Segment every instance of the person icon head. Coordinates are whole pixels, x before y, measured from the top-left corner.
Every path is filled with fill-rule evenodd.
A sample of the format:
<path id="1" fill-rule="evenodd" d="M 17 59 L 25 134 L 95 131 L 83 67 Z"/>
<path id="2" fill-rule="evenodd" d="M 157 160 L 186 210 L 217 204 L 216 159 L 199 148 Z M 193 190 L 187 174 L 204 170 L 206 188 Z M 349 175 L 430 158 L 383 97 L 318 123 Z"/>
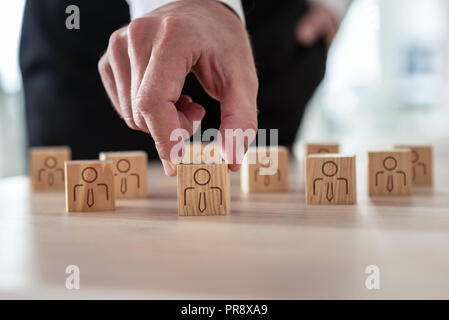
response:
<path id="1" fill-rule="evenodd" d="M 126 173 L 130 170 L 131 166 L 130 161 L 126 159 L 121 159 L 117 162 L 116 166 L 117 170 L 121 173 Z"/>
<path id="2" fill-rule="evenodd" d="M 338 167 L 336 163 L 333 161 L 325 161 L 322 166 L 322 172 L 325 176 L 330 177 L 332 177 L 336 175 L 338 171 Z"/>
<path id="3" fill-rule="evenodd" d="M 383 161 L 383 167 L 388 171 L 393 171 L 397 166 L 397 161 L 394 157 L 390 156 L 387 156 Z"/>
<path id="4" fill-rule="evenodd" d="M 196 184 L 200 185 L 201 186 L 207 185 L 210 181 L 211 179 L 211 175 L 209 171 L 207 169 L 203 168 L 198 168 L 194 173 L 193 178 Z"/>
<path id="5" fill-rule="evenodd" d="M 98 174 L 96 170 L 92 167 L 86 167 L 88 168 L 84 168 L 81 173 L 81 177 L 86 183 L 90 183 L 94 182 L 98 178 Z"/>
<path id="6" fill-rule="evenodd" d="M 49 169 L 52 169 L 56 167 L 57 163 L 57 162 L 56 158 L 52 156 L 49 156 L 45 158 L 44 163 L 45 167 Z"/>

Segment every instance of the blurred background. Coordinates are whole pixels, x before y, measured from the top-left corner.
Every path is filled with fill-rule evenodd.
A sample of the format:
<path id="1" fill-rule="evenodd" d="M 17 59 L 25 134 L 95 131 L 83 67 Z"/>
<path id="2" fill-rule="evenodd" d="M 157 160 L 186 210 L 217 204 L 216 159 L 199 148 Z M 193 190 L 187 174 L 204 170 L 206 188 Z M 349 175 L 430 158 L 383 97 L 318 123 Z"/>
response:
<path id="1" fill-rule="evenodd" d="M 25 172 L 26 163 L 25 158 L 26 150 L 24 112 L 21 80 L 18 59 L 19 38 L 20 34 L 22 15 L 25 0 L 0 1 L 0 39 L 2 39 L 2 47 L 0 51 L 0 177 L 21 174 Z"/>
<path id="2" fill-rule="evenodd" d="M 298 136 L 300 140 L 337 140 L 342 142 L 343 151 L 354 150 L 360 151 L 370 148 L 389 148 L 396 142 L 440 144 L 449 142 L 449 98 L 447 92 L 448 82 L 448 54 L 449 36 L 448 29 L 449 1 L 443 0 L 355 0 L 352 4 L 342 24 L 336 39 L 329 52 L 326 76 L 310 103 Z"/>
<path id="3" fill-rule="evenodd" d="M 310 102 L 301 128 L 298 134 L 298 151 L 302 141 L 341 141 L 344 150 L 365 150 L 372 147 L 389 147 L 395 142 L 432 143 L 439 141 L 446 143 L 449 137 L 449 105 L 448 86 L 449 65 L 447 61 L 449 40 L 449 0 L 354 0 L 343 22 L 339 32 L 329 52 L 326 77 Z M 24 0 L 0 1 L 0 38 L 2 42 L 0 53 L 0 177 L 22 174 L 26 172 L 26 148 L 22 89 L 18 61 L 18 45 Z"/>

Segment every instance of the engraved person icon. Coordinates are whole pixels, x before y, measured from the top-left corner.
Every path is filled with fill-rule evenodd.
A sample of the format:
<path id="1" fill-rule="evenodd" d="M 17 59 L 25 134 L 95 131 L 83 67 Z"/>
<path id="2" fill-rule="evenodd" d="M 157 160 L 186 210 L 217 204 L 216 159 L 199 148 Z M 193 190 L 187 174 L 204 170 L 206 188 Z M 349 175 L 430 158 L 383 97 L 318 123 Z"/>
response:
<path id="1" fill-rule="evenodd" d="M 403 179 L 402 178 L 404 187 L 407 184 L 406 179 L 406 174 L 404 171 L 400 170 L 395 170 L 397 167 L 397 161 L 394 157 L 390 156 L 387 156 L 383 161 L 383 167 L 386 171 L 386 172 L 382 170 L 376 172 L 375 177 L 375 185 L 378 186 L 379 180 L 379 176 L 383 174 L 388 174 L 387 179 L 386 188 L 388 192 L 390 192 L 395 189 L 394 188 L 394 181 L 393 176 L 394 174 L 401 175 Z"/>
<path id="2" fill-rule="evenodd" d="M 64 170 L 60 168 L 56 168 L 57 164 L 57 160 L 54 156 L 49 156 L 45 158 L 44 163 L 44 168 L 41 168 L 38 172 L 38 181 L 41 182 L 45 173 L 47 176 L 47 183 L 50 187 L 54 184 L 55 180 L 55 176 L 58 172 L 62 181 L 64 181 Z"/>
<path id="3" fill-rule="evenodd" d="M 198 188 L 199 189 L 198 204 L 198 211 L 203 212 L 206 210 L 207 206 L 206 191 L 200 187 L 206 186 L 210 183 L 211 177 L 210 171 L 204 168 L 198 168 L 194 173 L 193 177 L 194 181 L 199 187 L 186 187 L 184 190 L 184 206 L 188 205 L 187 204 L 187 194 L 189 190 L 193 191 Z M 221 187 L 211 186 L 210 189 L 215 190 L 219 193 L 220 205 L 223 205 L 223 193 Z"/>
<path id="4" fill-rule="evenodd" d="M 333 161 L 329 160 L 324 162 L 321 169 L 322 173 L 325 177 L 318 178 L 314 179 L 313 184 L 313 195 L 316 195 L 317 184 L 320 180 L 322 184 L 326 180 L 326 198 L 330 203 L 334 198 L 334 184 L 332 180 L 326 178 L 333 178 L 338 172 L 338 165 Z M 349 191 L 348 179 L 341 177 L 336 178 L 337 182 L 342 181 L 345 185 L 345 194 L 348 195 Z"/>
<path id="5" fill-rule="evenodd" d="M 135 178 L 136 185 L 139 190 L 140 186 L 140 178 L 139 174 L 135 173 L 127 173 L 129 172 L 131 168 L 131 164 L 129 160 L 125 159 L 121 159 L 117 162 L 116 166 L 118 173 L 113 174 L 116 176 L 120 175 L 121 176 L 120 183 L 120 187 L 119 189 L 122 194 L 126 194 L 128 190 L 128 178 L 135 177 L 136 179 Z"/>
<path id="6" fill-rule="evenodd" d="M 76 201 L 77 188 L 87 187 L 87 195 L 86 202 L 89 207 L 92 207 L 95 203 L 94 189 L 95 185 L 93 183 L 98 179 L 98 173 L 96 169 L 92 167 L 87 167 L 82 170 L 81 175 L 82 180 L 86 183 L 86 185 L 82 184 L 78 184 L 74 185 L 73 190 L 73 201 Z M 102 183 L 97 183 L 96 186 L 99 187 L 104 187 L 106 192 L 106 200 L 110 199 L 109 198 L 109 189 L 107 184 Z"/>

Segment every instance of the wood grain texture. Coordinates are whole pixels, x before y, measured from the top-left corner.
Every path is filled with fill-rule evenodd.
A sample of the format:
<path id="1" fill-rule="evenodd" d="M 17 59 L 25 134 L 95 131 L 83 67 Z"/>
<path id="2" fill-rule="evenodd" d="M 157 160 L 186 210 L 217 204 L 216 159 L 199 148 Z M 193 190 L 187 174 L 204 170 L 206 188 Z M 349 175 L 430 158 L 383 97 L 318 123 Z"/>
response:
<path id="1" fill-rule="evenodd" d="M 356 171 L 356 157 L 353 155 L 348 156 L 336 154 L 316 154 L 310 155 L 306 158 L 306 171 L 305 175 L 306 191 L 306 204 L 355 204 L 357 200 Z"/>
<path id="2" fill-rule="evenodd" d="M 60 191 L 64 190 L 65 185 L 64 162 L 71 159 L 71 151 L 70 147 L 64 146 L 54 147 L 34 147 L 29 149 L 30 177 L 31 187 L 33 191 L 53 191 L 57 190 Z"/>
<path id="3" fill-rule="evenodd" d="M 368 191 L 370 196 L 383 195 L 411 195 L 412 189 L 411 151 L 407 149 L 402 150 L 368 152 Z"/>
<path id="4" fill-rule="evenodd" d="M 218 164 L 223 163 L 223 160 L 216 144 L 212 142 L 208 143 L 192 142 L 194 143 L 185 143 L 185 150 L 183 158 L 182 163 L 186 164 L 190 164 L 194 163 L 198 164 L 205 163 L 214 164 Z"/>
<path id="5" fill-rule="evenodd" d="M 270 152 L 270 148 L 261 148 L 251 147 L 248 151 L 244 158 L 241 168 L 241 177 L 240 181 L 241 185 L 241 190 L 246 193 L 251 192 L 283 192 L 288 190 L 288 182 L 289 170 L 288 165 L 289 159 L 287 147 L 278 147 L 276 152 Z"/>
<path id="6" fill-rule="evenodd" d="M 83 161 L 69 161 L 65 162 L 65 175 L 66 185 L 65 189 L 66 197 L 66 209 L 68 212 L 79 211 L 110 211 L 115 209 L 114 176 L 113 177 L 112 161 L 88 160 Z"/>
<path id="7" fill-rule="evenodd" d="M 306 205 L 304 185 L 300 178 L 301 163 L 291 159 L 289 166 L 289 191 L 282 193 L 241 193 L 239 173 L 230 172 L 232 207 L 231 215 L 210 217 L 177 217 L 177 180 L 173 177 L 167 177 L 159 161 L 150 161 L 148 171 L 149 197 L 144 199 L 117 199 L 115 212 L 66 213 L 64 193 L 30 193 L 28 176 L 0 178 L 0 299 L 263 299 L 449 299 L 449 240 L 449 146 L 444 138 L 440 144 L 434 143 L 434 187 L 414 187 L 413 196 L 395 197 L 387 196 L 371 198 L 367 194 L 366 170 L 358 171 L 357 205 L 340 206 L 334 205 L 316 206 Z M 79 266 L 81 273 L 81 290 L 67 290 L 65 269 L 70 263 Z M 365 268 L 372 264 L 380 266 L 381 290 L 367 290 Z M 366 168 L 366 156 L 357 156 L 358 168 Z"/>
<path id="8" fill-rule="evenodd" d="M 412 174 L 412 179 L 413 185 L 429 186 L 433 185 L 433 147 L 430 145 L 395 145 L 395 148 L 402 149 L 407 149 L 411 150 Z"/>
<path id="9" fill-rule="evenodd" d="M 102 152 L 99 156 L 100 160 L 111 160 L 113 164 L 112 166 L 114 177 L 114 189 L 116 198 L 145 198 L 147 195 L 147 153 L 143 151 L 128 151 L 124 152 Z"/>
<path id="10" fill-rule="evenodd" d="M 177 166 L 177 186 L 178 216 L 199 216 L 222 215 L 227 215 L 230 210 L 230 187 L 229 170 L 227 164 L 182 164 Z"/>
<path id="11" fill-rule="evenodd" d="M 305 153 L 307 157 L 307 155 L 316 154 L 331 154 L 338 153 L 340 152 L 340 148 L 338 143 L 335 143 L 329 142 L 327 143 L 306 143 L 305 148 Z"/>

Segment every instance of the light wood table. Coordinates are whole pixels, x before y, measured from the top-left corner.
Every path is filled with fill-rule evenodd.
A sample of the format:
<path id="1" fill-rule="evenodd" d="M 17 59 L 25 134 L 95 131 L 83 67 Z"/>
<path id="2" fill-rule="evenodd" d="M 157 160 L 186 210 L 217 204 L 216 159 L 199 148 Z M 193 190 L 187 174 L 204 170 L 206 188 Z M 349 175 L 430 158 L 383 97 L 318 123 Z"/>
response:
<path id="1" fill-rule="evenodd" d="M 21 176 L 0 180 L 0 298 L 259 298 L 282 299 L 313 298 L 449 298 L 449 156 L 441 153 L 436 165 L 436 183 L 434 188 L 416 188 L 413 196 L 370 199 L 366 194 L 365 167 L 362 159 L 358 159 L 358 204 L 353 206 L 305 206 L 301 164 L 292 161 L 290 176 L 290 192 L 282 194 L 258 194 L 244 195 L 240 191 L 238 174 L 231 174 L 232 188 L 231 215 L 224 217 L 178 217 L 176 205 L 176 178 L 165 177 L 158 162 L 149 166 L 149 197 L 143 200 L 118 200 L 116 212 L 84 213 L 66 213 L 63 193 L 30 193 L 28 178 Z M 376 264 L 380 269 L 380 290 L 368 290 L 365 286 L 365 267 Z M 67 265 L 77 265 L 80 269 L 81 290 L 66 290 Z"/>

